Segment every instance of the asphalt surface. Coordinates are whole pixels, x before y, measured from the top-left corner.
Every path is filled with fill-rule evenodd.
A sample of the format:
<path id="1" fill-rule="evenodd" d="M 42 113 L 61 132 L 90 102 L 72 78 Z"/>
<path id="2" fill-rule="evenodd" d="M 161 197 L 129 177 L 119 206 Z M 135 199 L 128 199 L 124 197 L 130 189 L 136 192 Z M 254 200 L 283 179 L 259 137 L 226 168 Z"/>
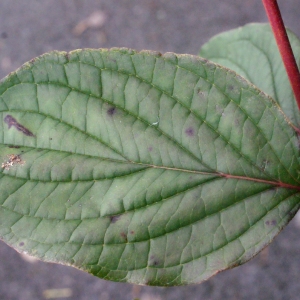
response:
<path id="1" fill-rule="evenodd" d="M 0 0 L 0 78 L 4 77 L 30 59 L 51 50 L 61 50 L 68 51 L 79 48 L 96 48 L 127 47 L 139 50 L 148 49 L 164 52 L 170 52 L 197 54 L 201 45 L 217 33 L 240 26 L 250 22 L 266 22 L 265 14 L 260 0 L 237 1 L 233 0 L 218 1 L 190 0 L 69 0 Z M 105 281 L 70 267 L 28 260 L 0 241 L 0 300 L 32 300 L 47 299 L 96 300 L 121 299 L 128 300 L 136 298 L 143 300 L 182 299 L 211 299 L 215 300 L 262 299 L 280 300 L 285 299 L 299 299 L 300 291 L 300 221 L 299 213 L 270 246 L 251 261 L 240 267 L 219 274 L 201 285 L 169 288 L 143 287 Z M 287 26 L 300 36 L 300 2 L 296 0 L 283 0 L 279 2 Z"/>

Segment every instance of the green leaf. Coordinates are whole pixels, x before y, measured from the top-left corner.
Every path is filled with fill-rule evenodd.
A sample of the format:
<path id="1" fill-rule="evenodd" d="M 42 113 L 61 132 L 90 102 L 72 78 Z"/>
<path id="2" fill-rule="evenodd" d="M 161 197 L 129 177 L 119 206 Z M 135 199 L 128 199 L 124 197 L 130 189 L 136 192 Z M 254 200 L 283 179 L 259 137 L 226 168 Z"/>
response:
<path id="1" fill-rule="evenodd" d="M 189 55 L 162 54 L 144 51 L 139 53 L 126 49 L 78 50 L 70 53 L 52 52 L 36 58 L 5 78 L 0 85 L 0 157 L 2 164 L 0 176 L 0 236 L 7 243 L 18 250 L 48 261 L 71 265 L 105 279 L 141 284 L 169 286 L 201 282 L 220 271 L 244 263 L 269 243 L 299 209 L 299 153 L 297 136 L 276 102 L 234 72 L 203 59 Z"/>
<path id="2" fill-rule="evenodd" d="M 269 24 L 249 24 L 243 27 L 222 33 L 214 37 L 206 44 L 202 48 L 199 55 L 233 70 L 247 79 L 278 102 L 282 109 L 290 120 L 298 127 L 300 127 L 300 114 L 279 52 L 271 29 Z M 298 64 L 300 67 L 300 39 L 287 28 L 287 31 L 292 48 Z"/>

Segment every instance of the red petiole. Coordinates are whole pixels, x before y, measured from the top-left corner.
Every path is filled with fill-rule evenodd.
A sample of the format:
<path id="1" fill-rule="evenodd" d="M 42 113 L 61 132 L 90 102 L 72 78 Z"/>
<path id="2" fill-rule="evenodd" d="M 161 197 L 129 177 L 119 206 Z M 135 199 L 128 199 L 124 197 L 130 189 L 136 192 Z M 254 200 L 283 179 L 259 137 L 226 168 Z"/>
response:
<path id="1" fill-rule="evenodd" d="M 281 15 L 280 10 L 278 6 L 277 0 L 262 0 L 270 23 L 278 46 L 279 50 L 288 75 L 290 83 L 292 87 L 299 110 L 300 110 L 300 75 L 295 58 L 293 54 L 292 50 L 286 31 Z"/>

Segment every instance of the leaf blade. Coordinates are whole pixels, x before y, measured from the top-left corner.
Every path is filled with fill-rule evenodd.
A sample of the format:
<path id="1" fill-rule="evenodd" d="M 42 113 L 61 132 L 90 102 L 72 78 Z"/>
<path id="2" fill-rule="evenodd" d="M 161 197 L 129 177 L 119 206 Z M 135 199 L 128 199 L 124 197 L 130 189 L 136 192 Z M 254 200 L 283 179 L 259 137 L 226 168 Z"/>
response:
<path id="1" fill-rule="evenodd" d="M 5 162 L 12 153 L 21 158 L 23 164 L 12 161 L 12 166 L 2 170 L 0 181 L 1 195 L 0 235 L 8 243 L 20 251 L 26 251 L 45 260 L 69 264 L 88 271 L 102 278 L 143 284 L 174 285 L 199 282 L 221 270 L 246 261 L 261 249 L 284 226 L 299 207 L 298 141 L 295 133 L 286 121 L 276 103 L 235 73 L 194 56 L 143 52 L 138 53 L 125 49 L 73 51 L 69 54 L 56 52 L 45 55 L 26 65 L 2 81 L 0 103 L 2 121 L 0 157 Z M 8 113 L 16 120 L 9 129 L 4 120 Z M 34 136 L 25 136 L 21 126 L 33 132 Z"/>

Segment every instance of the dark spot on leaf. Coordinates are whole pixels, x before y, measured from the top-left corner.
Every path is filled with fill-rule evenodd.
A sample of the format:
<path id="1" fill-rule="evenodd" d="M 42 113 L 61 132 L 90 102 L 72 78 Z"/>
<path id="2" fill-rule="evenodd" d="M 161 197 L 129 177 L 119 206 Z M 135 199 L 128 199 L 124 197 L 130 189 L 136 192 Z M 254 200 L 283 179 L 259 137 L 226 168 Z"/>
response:
<path id="1" fill-rule="evenodd" d="M 187 128 L 185 131 L 186 135 L 191 137 L 194 136 L 194 129 L 191 127 Z"/>
<path id="2" fill-rule="evenodd" d="M 268 220 L 264 223 L 268 226 L 276 226 L 277 225 L 277 221 L 275 220 Z"/>
<path id="3" fill-rule="evenodd" d="M 150 258 L 150 264 L 153 266 L 157 266 L 159 264 L 159 260 L 153 255 L 151 255 Z"/>
<path id="4" fill-rule="evenodd" d="M 50 140 L 52 140 L 51 136 L 49 139 Z"/>
<path id="5" fill-rule="evenodd" d="M 1 34 L 1 38 L 4 39 L 8 38 L 8 34 L 6 32 L 2 32 Z"/>
<path id="6" fill-rule="evenodd" d="M 20 242 L 19 245 L 20 247 L 24 246 L 24 242 Z"/>
<path id="7" fill-rule="evenodd" d="M 240 124 L 239 120 L 237 119 L 235 119 L 234 122 L 235 126 L 239 126 Z"/>
<path id="8" fill-rule="evenodd" d="M 205 94 L 203 91 L 202 92 L 200 88 L 197 89 L 197 94 L 200 96 L 204 96 Z"/>
<path id="9" fill-rule="evenodd" d="M 130 234 L 134 234 L 135 232 L 134 231 L 130 231 Z"/>
<path id="10" fill-rule="evenodd" d="M 68 61 L 69 59 L 69 53 L 68 52 L 65 54 L 65 57 Z"/>
<path id="11" fill-rule="evenodd" d="M 234 86 L 232 85 L 228 85 L 228 87 L 229 91 L 230 91 L 234 90 Z"/>
<path id="12" fill-rule="evenodd" d="M 13 126 L 14 127 L 19 131 L 20 131 L 27 136 L 31 136 L 34 137 L 35 135 L 30 131 L 22 125 L 17 122 L 17 120 L 10 115 L 6 115 L 5 119 L 4 117 L 4 122 L 8 125 L 8 129 L 9 129 Z"/>
<path id="13" fill-rule="evenodd" d="M 111 223 L 116 223 L 121 217 L 121 215 L 116 215 L 108 217 L 110 218 Z"/>
<path id="14" fill-rule="evenodd" d="M 12 148 L 16 148 L 16 149 L 20 148 L 20 146 L 10 145 L 7 147 Z"/>
<path id="15" fill-rule="evenodd" d="M 125 232 L 121 232 L 121 234 L 120 234 L 122 238 L 124 238 L 126 242 L 128 241 L 127 238 L 127 236 Z"/>
<path id="16" fill-rule="evenodd" d="M 30 60 L 29 63 L 33 64 L 34 63 L 36 59 L 34 58 Z"/>
<path id="17" fill-rule="evenodd" d="M 116 112 L 117 108 L 116 110 L 116 107 L 110 107 L 107 111 L 107 113 L 109 116 L 113 116 Z"/>
<path id="18" fill-rule="evenodd" d="M 152 152 L 153 148 L 153 147 L 150 146 L 148 149 L 149 152 Z"/>

